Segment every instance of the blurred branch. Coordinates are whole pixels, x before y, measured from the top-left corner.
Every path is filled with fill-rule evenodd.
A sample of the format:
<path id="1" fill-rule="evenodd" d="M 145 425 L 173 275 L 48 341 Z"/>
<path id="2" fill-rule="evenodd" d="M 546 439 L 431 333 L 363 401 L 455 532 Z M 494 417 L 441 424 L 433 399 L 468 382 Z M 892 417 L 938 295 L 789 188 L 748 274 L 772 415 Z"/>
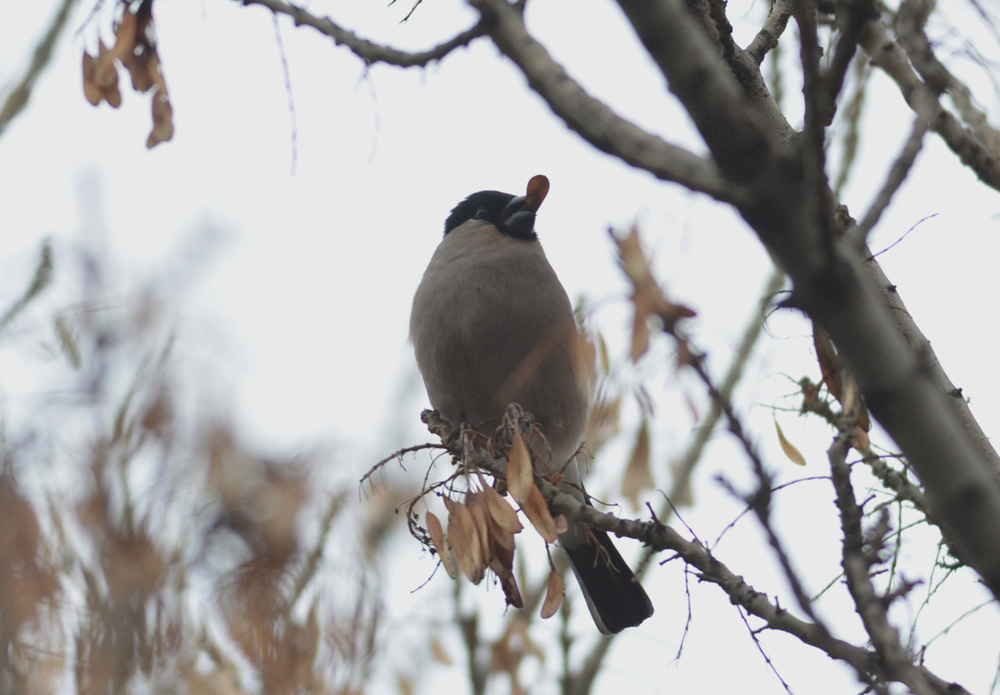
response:
<path id="1" fill-rule="evenodd" d="M 328 17 L 318 17 L 302 7 L 278 0 L 236 0 L 245 5 L 259 5 L 265 7 L 275 14 L 283 14 L 289 16 L 297 26 L 307 26 L 333 39 L 335 44 L 345 46 L 368 65 L 372 65 L 381 62 L 400 67 L 421 67 L 442 59 L 455 49 L 466 45 L 484 33 L 482 27 L 478 24 L 425 51 L 413 52 L 404 51 L 370 41 L 341 26 Z"/>
<path id="2" fill-rule="evenodd" d="M 989 124 L 987 117 L 974 103 L 969 88 L 951 73 L 935 54 L 924 28 L 930 12 L 934 5 L 924 0 L 904 0 L 898 9 L 894 25 L 899 42 L 905 49 L 910 62 L 929 87 L 939 93 L 948 93 L 960 117 L 983 146 L 993 153 L 994 158 L 1000 157 L 1000 133 Z"/>
<path id="3" fill-rule="evenodd" d="M 849 2 L 839 2 L 835 3 L 837 24 L 839 31 L 829 65 L 823 75 L 825 103 L 823 105 L 826 126 L 830 124 L 837 109 L 837 102 L 843 87 L 847 72 L 857 52 L 859 38 L 862 30 L 867 22 L 878 18 L 879 10 L 874 0 L 853 0 Z"/>
<path id="4" fill-rule="evenodd" d="M 530 86 L 568 126 L 597 148 L 664 180 L 677 182 L 693 190 L 705 193 L 719 200 L 736 204 L 745 198 L 745 191 L 735 184 L 724 179 L 713 163 L 640 128 L 588 93 L 555 61 L 544 47 L 528 33 L 520 13 L 505 0 L 469 0 L 482 13 L 483 25 L 500 50 L 523 72 Z"/>
<path id="5" fill-rule="evenodd" d="M 887 173 L 886 180 L 875 199 L 859 224 L 860 229 L 867 236 L 875 226 L 906 179 L 921 150 L 928 127 L 927 122 L 918 116 L 913 121 L 910 134 L 902 149 Z"/>
<path id="6" fill-rule="evenodd" d="M 17 315 L 26 308 L 31 301 L 47 288 L 51 281 L 53 267 L 52 250 L 49 241 L 43 241 L 41 250 L 36 268 L 31 282 L 21 297 L 14 302 L 0 318 L 0 335 Z"/>
<path id="7" fill-rule="evenodd" d="M 45 35 L 37 45 L 34 51 L 31 62 L 21 81 L 8 93 L 0 110 L 0 136 L 13 120 L 27 105 L 36 81 L 51 60 L 56 41 L 60 33 L 66 24 L 75 0 L 64 0 Z"/>

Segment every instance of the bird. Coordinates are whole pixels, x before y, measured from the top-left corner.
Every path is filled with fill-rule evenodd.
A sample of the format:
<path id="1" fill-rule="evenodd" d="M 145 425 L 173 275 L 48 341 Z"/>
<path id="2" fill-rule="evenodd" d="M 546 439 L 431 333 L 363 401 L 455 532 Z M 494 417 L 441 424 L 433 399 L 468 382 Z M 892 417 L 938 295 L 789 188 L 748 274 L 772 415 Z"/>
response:
<path id="1" fill-rule="evenodd" d="M 590 370 L 579 348 L 581 337 L 569 297 L 542 249 L 535 228 L 536 214 L 549 189 L 548 179 L 540 174 L 530 179 L 524 196 L 486 189 L 469 195 L 451 210 L 444 224 L 444 236 L 431 259 L 415 293 L 410 318 L 410 340 L 432 407 L 455 428 L 473 428 L 489 436 L 496 431 L 509 404 L 517 404 L 540 428 L 545 438 L 528 439 L 536 472 L 542 475 L 562 474 L 560 486 L 583 503 L 591 504 L 582 486 L 578 465 L 589 409 Z M 654 612 L 647 594 L 606 532 L 575 523 L 559 536 L 559 544 L 567 554 L 597 628 L 606 636 L 640 624 Z"/>

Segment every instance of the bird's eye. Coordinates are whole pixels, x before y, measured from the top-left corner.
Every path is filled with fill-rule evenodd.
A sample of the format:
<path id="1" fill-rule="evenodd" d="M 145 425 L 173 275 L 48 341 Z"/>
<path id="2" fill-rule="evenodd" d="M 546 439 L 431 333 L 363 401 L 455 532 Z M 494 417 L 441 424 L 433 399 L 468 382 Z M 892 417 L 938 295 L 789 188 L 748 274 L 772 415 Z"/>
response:
<path id="1" fill-rule="evenodd" d="M 474 218 L 481 220 L 486 219 L 488 214 L 487 210 L 484 208 L 479 208 L 475 213 Z"/>

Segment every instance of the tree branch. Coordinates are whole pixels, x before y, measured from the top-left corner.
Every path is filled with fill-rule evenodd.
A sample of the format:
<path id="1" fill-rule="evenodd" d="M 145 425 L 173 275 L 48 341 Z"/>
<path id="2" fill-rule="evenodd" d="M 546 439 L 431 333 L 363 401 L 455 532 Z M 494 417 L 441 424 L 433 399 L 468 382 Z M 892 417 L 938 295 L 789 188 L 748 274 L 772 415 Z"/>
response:
<path id="1" fill-rule="evenodd" d="M 850 468 L 846 461 L 857 419 L 847 415 L 829 451 L 832 479 L 836 493 L 836 500 L 840 513 L 843 541 L 842 565 L 847 586 L 859 615 L 883 666 L 893 679 L 906 684 L 916 695 L 930 695 L 934 692 L 921 670 L 914 667 L 912 660 L 900 642 L 898 633 L 888 620 L 888 602 L 876 593 L 870 577 L 870 570 L 878 549 L 866 551 L 862 525 L 862 512 L 856 501 L 850 478 Z"/>
<path id="2" fill-rule="evenodd" d="M 860 228 L 866 237 L 876 225 L 898 190 L 906 179 L 922 148 L 924 137 L 928 129 L 926 121 L 918 116 L 914 119 L 909 137 L 891 167 L 887 175 L 886 180 L 875 199 L 859 224 Z"/>
<path id="3" fill-rule="evenodd" d="M 6 128 L 28 103 L 35 82 L 51 59 L 56 41 L 67 21 L 75 0 L 64 0 L 63 3 L 44 36 L 35 48 L 30 65 L 19 83 L 9 91 L 0 108 L 0 136 Z"/>
<path id="4" fill-rule="evenodd" d="M 732 602 L 765 622 L 767 628 L 792 635 L 804 643 L 821 650 L 832 658 L 847 663 L 871 682 L 888 682 L 897 679 L 886 668 L 876 652 L 836 638 L 816 623 L 798 618 L 759 592 L 732 571 L 697 540 L 688 541 L 670 527 L 656 520 L 647 521 L 620 518 L 585 504 L 542 477 L 535 476 L 534 481 L 554 514 L 562 514 L 570 523 L 581 523 L 612 534 L 637 540 L 655 551 L 672 551 L 688 565 L 696 570 L 700 580 L 716 584 L 725 592 Z M 422 419 L 456 459 L 501 479 L 506 477 L 506 460 L 469 444 L 460 437 L 454 437 L 449 423 L 440 418 L 436 412 L 427 410 L 422 413 Z M 966 690 L 957 684 L 944 681 L 922 666 L 910 665 L 910 669 L 941 695 L 968 695 Z"/>
<path id="5" fill-rule="evenodd" d="M 860 33 L 867 22 L 878 18 L 879 12 L 873 0 L 845 0 L 836 3 L 837 19 L 840 32 L 836 42 L 830 64 L 824 74 L 824 105 L 825 125 L 830 125 L 836 112 L 837 99 L 840 94 L 848 70 L 857 50 Z"/>
<path id="6" fill-rule="evenodd" d="M 899 7 L 894 25 L 900 44 L 905 47 L 909 60 L 928 86 L 939 93 L 947 92 L 960 116 L 978 140 L 996 157 L 1000 157 L 1000 133 L 990 125 L 986 116 L 974 103 L 968 87 L 952 74 L 936 56 L 924 29 L 927 18 L 926 3 L 918 3 L 913 0 L 905 0 Z"/>
<path id="7" fill-rule="evenodd" d="M 586 92 L 551 56 L 545 48 L 528 33 L 520 14 L 504 0 L 469 0 L 481 13 L 487 31 L 500 50 L 520 68 L 531 87 L 568 126 L 597 148 L 664 180 L 678 182 L 693 190 L 705 193 L 721 201 L 735 203 L 745 200 L 745 191 L 723 178 L 713 163 L 638 127 Z"/>
<path id="8" fill-rule="evenodd" d="M 742 91 L 681 0 L 619 0 L 637 33 L 698 126 L 725 176 L 752 190 L 751 202 L 739 210 L 792 280 L 795 292 L 789 304 L 805 311 L 825 329 L 858 382 L 871 412 L 901 447 L 923 484 L 931 511 L 962 560 L 979 572 L 996 597 L 1000 595 L 1000 460 L 963 400 L 950 395 L 956 391 L 884 274 L 863 243 L 863 236 L 842 207 L 830 218 L 815 215 L 804 192 L 799 139 L 782 137 L 788 123 L 766 130 L 770 119 L 777 118 L 767 100 L 748 101 L 750 93 Z M 957 124 L 906 64 L 901 48 L 889 40 L 880 24 L 873 21 L 861 33 L 865 49 L 894 56 L 893 69 L 904 68 L 937 109 Z M 986 151 L 958 127 L 962 138 L 982 157 L 980 170 L 1000 169 L 1000 160 L 988 160 Z"/>
<path id="9" fill-rule="evenodd" d="M 792 0 L 775 0 L 766 19 L 764 24 L 745 51 L 759 66 L 770 51 L 777 47 L 778 42 L 786 27 L 792 12 Z"/>
<path id="10" fill-rule="evenodd" d="M 965 129 L 957 118 L 943 107 L 935 91 L 923 82 L 911 66 L 909 57 L 900 45 L 889 36 L 881 22 L 871 20 L 861 33 L 861 43 L 873 62 L 895 81 L 904 99 L 914 112 L 928 123 L 930 128 L 939 135 L 964 164 L 974 171 L 981 181 L 996 190 L 1000 190 L 1000 156 L 977 139 L 973 133 Z"/>
<path id="11" fill-rule="evenodd" d="M 478 24 L 427 50 L 418 52 L 404 51 L 370 41 L 341 26 L 328 17 L 319 17 L 296 5 L 278 0 L 237 0 L 244 5 L 259 5 L 265 7 L 275 14 L 283 14 L 289 16 L 297 26 L 307 26 L 333 39 L 335 44 L 345 46 L 368 65 L 381 62 L 400 67 L 421 67 L 443 58 L 456 48 L 467 45 L 474 39 L 484 34 L 482 27 Z"/>

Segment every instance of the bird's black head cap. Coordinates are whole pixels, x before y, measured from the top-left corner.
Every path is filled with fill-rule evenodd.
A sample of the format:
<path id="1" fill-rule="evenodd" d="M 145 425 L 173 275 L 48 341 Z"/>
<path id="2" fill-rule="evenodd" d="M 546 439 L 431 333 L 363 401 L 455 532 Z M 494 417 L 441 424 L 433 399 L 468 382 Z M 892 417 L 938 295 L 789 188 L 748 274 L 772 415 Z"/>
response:
<path id="1" fill-rule="evenodd" d="M 528 241 L 536 240 L 537 236 L 534 230 L 535 213 L 525 207 L 525 198 L 497 191 L 480 191 L 469 196 L 452 210 L 445 223 L 445 236 L 467 221 L 477 219 L 491 223 L 501 232 L 509 236 Z"/>

